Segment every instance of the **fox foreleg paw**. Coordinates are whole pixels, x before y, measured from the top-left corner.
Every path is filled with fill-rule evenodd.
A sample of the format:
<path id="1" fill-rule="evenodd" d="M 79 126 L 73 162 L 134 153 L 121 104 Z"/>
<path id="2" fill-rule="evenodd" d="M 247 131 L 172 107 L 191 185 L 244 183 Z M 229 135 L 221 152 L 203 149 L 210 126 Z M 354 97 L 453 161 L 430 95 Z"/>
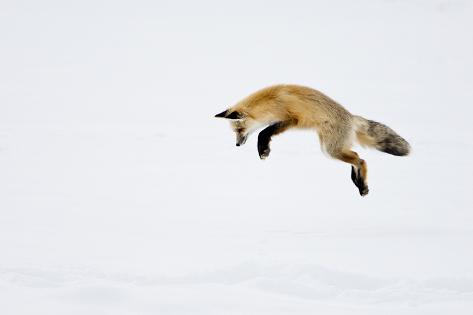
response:
<path id="1" fill-rule="evenodd" d="M 264 160 L 265 159 L 269 156 L 270 152 L 270 150 L 269 143 L 259 140 L 257 146 L 260 159 Z"/>
<path id="2" fill-rule="evenodd" d="M 270 152 L 270 150 L 269 146 L 264 147 L 260 146 L 258 146 L 258 151 L 260 159 L 264 160 L 265 159 L 269 156 Z"/>

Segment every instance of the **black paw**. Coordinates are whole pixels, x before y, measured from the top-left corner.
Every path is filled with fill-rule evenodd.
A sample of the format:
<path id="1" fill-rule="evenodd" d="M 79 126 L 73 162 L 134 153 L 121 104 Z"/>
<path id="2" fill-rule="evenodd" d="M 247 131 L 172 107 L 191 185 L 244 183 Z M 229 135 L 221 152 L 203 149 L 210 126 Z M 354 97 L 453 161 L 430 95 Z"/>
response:
<path id="1" fill-rule="evenodd" d="M 352 165 L 351 174 L 351 178 L 354 184 L 358 187 L 360 195 L 362 196 L 366 196 L 369 192 L 368 186 L 366 185 L 359 169 L 357 171 Z"/>
<path id="2" fill-rule="evenodd" d="M 366 196 L 369 192 L 368 186 L 364 185 L 361 186 L 357 188 L 359 188 L 359 192 L 361 196 Z"/>
<path id="3" fill-rule="evenodd" d="M 270 149 L 268 148 L 264 149 L 263 151 L 259 151 L 259 153 L 260 159 L 264 160 L 265 159 L 269 156 L 270 152 Z"/>
<path id="4" fill-rule="evenodd" d="M 258 151 L 260 159 L 265 159 L 269 156 L 270 152 L 270 149 L 268 145 L 261 145 L 259 142 L 258 144 Z"/>
<path id="5" fill-rule="evenodd" d="M 358 187 L 358 181 L 357 172 L 355 170 L 354 166 L 351 166 L 351 178 L 354 184 Z"/>

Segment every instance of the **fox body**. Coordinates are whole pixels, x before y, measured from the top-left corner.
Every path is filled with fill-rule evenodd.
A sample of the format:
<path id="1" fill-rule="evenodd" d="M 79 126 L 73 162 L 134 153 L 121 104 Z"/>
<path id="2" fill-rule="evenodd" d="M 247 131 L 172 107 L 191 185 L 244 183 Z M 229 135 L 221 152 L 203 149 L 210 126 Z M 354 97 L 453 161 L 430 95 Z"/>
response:
<path id="1" fill-rule="evenodd" d="M 367 163 L 351 150 L 355 141 L 361 144 L 393 155 L 402 156 L 409 154 L 410 148 L 409 143 L 384 124 L 353 115 L 342 106 L 321 92 L 311 88 L 297 85 L 275 85 L 260 90 L 248 96 L 230 108 L 214 116 L 230 120 L 232 128 L 236 134 L 236 145 L 239 146 L 244 144 L 251 133 L 262 127 L 267 127 L 258 134 L 258 152 L 261 159 L 269 157 L 271 137 L 292 128 L 307 129 L 313 129 L 317 131 L 322 149 L 335 159 L 351 164 L 351 178 L 363 197 L 369 192 L 367 182 Z"/>

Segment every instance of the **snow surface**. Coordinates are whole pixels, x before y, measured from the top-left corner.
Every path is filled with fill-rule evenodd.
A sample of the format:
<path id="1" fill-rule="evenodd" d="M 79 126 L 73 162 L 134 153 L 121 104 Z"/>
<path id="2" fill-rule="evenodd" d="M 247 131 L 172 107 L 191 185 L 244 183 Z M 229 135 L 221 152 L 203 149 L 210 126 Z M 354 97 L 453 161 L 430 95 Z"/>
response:
<path id="1" fill-rule="evenodd" d="M 473 94 L 473 1 L 419 0 L 407 1 L 236 1 L 232 3 L 192 1 L 0 1 L 0 314 L 323 314 L 473 314 L 473 126 L 471 121 Z M 327 158 L 320 151 L 315 133 L 290 131 L 274 139 L 270 157 L 265 162 L 258 159 L 255 134 L 239 149 L 226 122 L 212 117 L 254 90 L 275 83 L 298 83 L 318 88 L 357 114 L 386 123 L 412 143 L 413 155 L 401 158 L 359 148 L 358 153 L 368 161 L 370 194 L 362 199 L 350 179 L 350 166 Z"/>

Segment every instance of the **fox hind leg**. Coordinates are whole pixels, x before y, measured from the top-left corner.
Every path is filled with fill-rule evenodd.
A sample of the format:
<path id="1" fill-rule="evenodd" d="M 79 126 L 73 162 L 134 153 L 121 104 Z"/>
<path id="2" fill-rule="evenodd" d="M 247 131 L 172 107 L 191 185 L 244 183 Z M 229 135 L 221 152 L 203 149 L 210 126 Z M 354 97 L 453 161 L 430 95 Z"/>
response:
<path id="1" fill-rule="evenodd" d="M 296 123 L 293 121 L 280 121 L 282 122 L 277 122 L 270 125 L 261 131 L 258 136 L 258 142 L 257 146 L 260 159 L 264 159 L 268 157 L 270 152 L 270 148 L 269 144 L 272 136 L 279 134 L 285 131 Z"/>
<path id="2" fill-rule="evenodd" d="M 368 194 L 369 190 L 364 178 L 361 175 L 360 169 L 355 169 L 355 168 L 352 164 L 351 169 L 351 178 L 353 182 L 358 188 L 361 196 Z"/>
<path id="3" fill-rule="evenodd" d="M 367 183 L 367 166 L 365 161 L 359 157 L 357 153 L 353 151 L 343 151 L 334 157 L 347 163 L 352 164 L 351 171 L 351 178 L 354 184 L 358 187 L 360 195 L 363 196 L 367 195 L 369 191 Z"/>

